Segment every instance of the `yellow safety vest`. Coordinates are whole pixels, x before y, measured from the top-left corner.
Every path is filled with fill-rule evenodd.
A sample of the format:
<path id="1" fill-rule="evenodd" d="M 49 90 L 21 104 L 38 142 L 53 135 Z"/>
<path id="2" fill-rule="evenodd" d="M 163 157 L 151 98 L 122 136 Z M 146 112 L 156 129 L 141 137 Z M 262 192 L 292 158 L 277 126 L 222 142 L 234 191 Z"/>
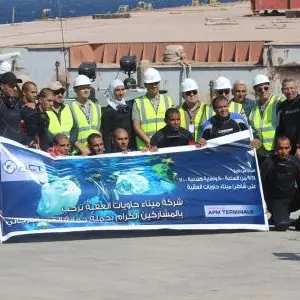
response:
<path id="1" fill-rule="evenodd" d="M 65 105 L 60 114 L 60 121 L 57 115 L 54 111 L 50 110 L 46 112 L 49 118 L 49 129 L 48 127 L 49 132 L 53 135 L 55 135 L 59 133 L 62 133 L 70 137 L 70 132 L 73 126 L 73 119 L 71 111 L 68 105 Z"/>
<path id="2" fill-rule="evenodd" d="M 277 125 L 277 104 L 282 98 L 278 96 L 271 96 L 268 104 L 264 112 L 262 118 L 261 116 L 258 101 L 255 104 L 250 113 L 249 118 L 249 122 L 251 126 L 258 134 L 258 136 L 261 141 L 263 146 L 266 151 L 270 151 L 274 149 L 274 141 L 275 133 Z"/>
<path id="3" fill-rule="evenodd" d="M 244 112 L 243 107 L 243 105 L 239 103 L 232 101 L 231 100 L 229 107 L 229 112 L 232 113 L 242 114 Z M 205 116 L 206 120 L 209 120 L 213 115 L 214 117 L 215 113 L 213 109 L 212 105 L 208 104 L 206 104 L 205 111 Z"/>
<path id="4" fill-rule="evenodd" d="M 194 123 L 192 123 L 194 126 L 194 131 L 193 135 L 196 142 L 197 141 L 200 139 L 200 135 L 202 131 L 202 127 L 204 114 L 205 105 L 204 104 L 200 104 L 200 106 L 195 117 Z M 180 126 L 189 130 L 189 125 L 186 118 L 186 111 L 182 106 L 179 108 L 181 125 Z"/>
<path id="5" fill-rule="evenodd" d="M 155 110 L 150 100 L 145 96 L 135 99 L 135 103 L 137 108 L 139 112 L 141 123 L 141 128 L 150 139 L 157 131 L 161 129 L 166 125 L 164 121 L 166 109 L 173 107 L 173 99 L 169 96 L 160 95 L 159 105 L 157 112 Z M 136 137 L 137 149 L 142 150 L 145 145 L 144 141 L 137 136 Z"/>
<path id="6" fill-rule="evenodd" d="M 91 106 L 92 119 L 90 124 L 87 118 L 78 104 L 77 101 L 73 101 L 70 105 L 70 107 L 73 117 L 75 123 L 78 128 L 78 135 L 77 142 L 86 146 L 87 144 L 87 139 L 90 134 L 95 133 L 100 133 L 101 117 L 101 107 L 92 102 L 93 101 L 88 100 Z"/>

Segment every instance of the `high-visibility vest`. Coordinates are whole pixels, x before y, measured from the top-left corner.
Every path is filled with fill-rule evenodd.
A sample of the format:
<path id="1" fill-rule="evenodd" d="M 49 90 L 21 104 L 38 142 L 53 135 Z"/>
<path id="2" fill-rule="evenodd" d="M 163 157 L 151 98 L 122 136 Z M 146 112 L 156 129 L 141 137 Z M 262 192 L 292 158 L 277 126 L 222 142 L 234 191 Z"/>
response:
<path id="1" fill-rule="evenodd" d="M 242 104 L 232 101 L 231 101 L 229 105 L 229 112 L 232 113 L 242 114 L 244 113 L 243 106 Z M 213 115 L 214 117 L 215 113 L 213 109 L 212 105 L 208 104 L 206 104 L 205 111 L 205 116 L 206 120 L 209 120 Z"/>
<path id="2" fill-rule="evenodd" d="M 49 124 L 48 131 L 53 135 L 55 135 L 59 133 L 62 133 L 70 137 L 70 132 L 73 126 L 73 119 L 71 111 L 68 105 L 65 105 L 60 114 L 60 121 L 57 115 L 54 111 L 50 110 L 46 112 L 49 118 Z"/>
<path id="3" fill-rule="evenodd" d="M 101 117 L 101 107 L 92 102 L 93 101 L 88 100 L 91 106 L 92 119 L 90 124 L 87 118 L 78 104 L 77 101 L 73 101 L 70 105 L 70 109 L 72 113 L 73 119 L 75 123 L 78 128 L 78 133 L 77 142 L 86 146 L 87 146 L 87 139 L 90 134 L 95 133 L 100 133 Z"/>
<path id="4" fill-rule="evenodd" d="M 274 149 L 274 140 L 277 124 L 277 105 L 281 98 L 280 96 L 271 96 L 268 104 L 264 112 L 262 117 L 261 117 L 259 105 L 257 101 L 251 111 L 249 117 L 249 122 L 252 128 L 257 132 L 258 136 L 261 141 L 263 146 L 266 151 L 270 151 Z"/>
<path id="5" fill-rule="evenodd" d="M 141 124 L 141 128 L 150 139 L 157 131 L 161 129 L 166 125 L 164 121 L 166 109 L 173 107 L 173 99 L 169 96 L 160 95 L 159 105 L 157 112 L 155 110 L 151 102 L 148 97 L 144 96 L 140 98 L 135 99 L 136 106 L 139 112 Z M 137 149 L 142 150 L 145 145 L 144 141 L 137 136 L 136 137 Z"/>
<path id="6" fill-rule="evenodd" d="M 204 113 L 205 106 L 204 104 L 200 104 L 200 107 L 199 107 L 193 123 L 192 123 L 194 126 L 194 133 L 192 133 L 194 137 L 194 140 L 197 141 L 200 139 L 201 131 L 202 133 L 202 128 Z M 180 126 L 189 130 L 189 124 L 186 118 L 186 111 L 182 106 L 179 108 L 180 116 Z"/>

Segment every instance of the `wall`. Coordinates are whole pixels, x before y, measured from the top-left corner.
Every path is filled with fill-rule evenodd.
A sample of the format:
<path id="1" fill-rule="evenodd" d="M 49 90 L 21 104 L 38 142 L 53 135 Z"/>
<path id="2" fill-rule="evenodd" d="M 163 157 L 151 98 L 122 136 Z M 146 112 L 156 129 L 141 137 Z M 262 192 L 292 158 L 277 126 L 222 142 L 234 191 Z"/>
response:
<path id="1" fill-rule="evenodd" d="M 56 73 L 55 62 L 58 61 L 60 62 L 59 70 L 60 74 L 64 74 L 64 55 L 62 49 L 30 49 L 25 53 L 23 54 L 19 62 L 19 66 L 22 68 L 20 72 L 28 75 L 33 81 L 37 83 L 39 89 L 46 87 L 50 84 L 51 81 L 56 80 Z M 67 67 L 69 67 L 69 63 L 68 52 L 66 57 L 67 63 Z"/>
<path id="2" fill-rule="evenodd" d="M 257 66 L 252 65 L 246 66 L 237 65 L 231 66 L 217 65 L 213 66 L 204 65 L 206 66 L 197 66 L 193 67 L 191 72 L 190 77 L 196 80 L 200 88 L 200 97 L 203 102 L 208 102 L 210 99 L 209 84 L 210 80 L 213 80 L 222 75 L 227 77 L 233 82 L 236 80 L 242 80 L 248 85 L 248 94 L 252 99 L 254 96 L 252 86 L 252 80 L 255 75 L 260 73 L 267 74 L 268 70 L 267 67 Z M 19 72 L 29 75 L 32 80 L 37 83 L 39 89 L 47 87 L 52 80 L 55 80 L 55 62 L 60 60 L 60 72 L 64 72 L 64 56 L 61 49 L 28 49 L 30 50 L 22 49 L 22 56 L 18 63 L 21 69 Z M 162 81 L 161 88 L 166 89 L 173 98 L 175 103 L 178 104 L 181 102 L 180 91 L 180 83 L 186 76 L 181 67 L 165 66 L 157 66 L 162 76 Z M 118 76 L 122 81 L 127 77 L 117 68 L 99 68 L 98 70 L 98 75 L 93 85 L 96 90 L 96 97 L 100 100 L 102 105 L 106 104 L 104 94 L 110 81 Z M 77 69 L 69 69 L 69 82 L 72 83 L 77 75 Z M 144 93 L 143 91 L 131 91 L 127 96 L 128 99 L 137 97 Z M 74 97 L 75 95 L 71 87 L 69 96 Z M 69 58 L 67 54 L 67 66 Z M 15 52 L 19 49 L 13 49 Z"/>

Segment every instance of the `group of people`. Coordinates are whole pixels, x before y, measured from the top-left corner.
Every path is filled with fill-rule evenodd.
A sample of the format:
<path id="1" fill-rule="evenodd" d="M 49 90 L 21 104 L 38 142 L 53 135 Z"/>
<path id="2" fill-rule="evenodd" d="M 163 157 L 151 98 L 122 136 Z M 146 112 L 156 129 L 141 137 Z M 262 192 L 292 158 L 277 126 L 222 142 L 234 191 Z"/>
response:
<path id="1" fill-rule="evenodd" d="M 183 103 L 175 108 L 172 97 L 160 92 L 161 75 L 155 68 L 148 68 L 143 75 L 146 92 L 145 96 L 129 101 L 124 101 L 125 87 L 123 82 L 118 79 L 112 81 L 107 90 L 107 107 L 101 107 L 95 100 L 91 100 L 91 80 L 83 74 L 76 76 L 73 87 L 77 97 L 68 104 L 64 103 L 65 89 L 60 82 L 52 82 L 50 86 L 39 91 L 36 84 L 30 81 L 22 82 L 11 71 L 0 75 L 0 135 L 33 148 L 44 150 L 54 156 L 65 155 L 99 155 L 105 153 L 126 152 L 135 150 L 146 151 L 155 151 L 159 148 L 189 145 L 204 147 L 208 140 L 245 130 L 253 131 L 252 147 L 256 148 L 259 165 L 261 172 L 265 198 L 276 229 L 285 231 L 290 225 L 289 215 L 291 211 L 300 209 L 300 199 L 297 186 L 300 170 L 300 96 L 298 95 L 296 82 L 292 79 L 285 79 L 282 83 L 282 93 L 285 97 L 273 95 L 268 77 L 262 74 L 256 75 L 253 80 L 253 84 L 256 100 L 247 99 L 247 86 L 243 81 L 237 81 L 232 85 L 228 78 L 221 76 L 214 83 L 215 96 L 210 104 L 203 104 L 199 98 L 199 88 L 195 80 L 187 77 L 181 84 L 181 88 Z M 300 229 L 299 219 L 296 223 L 296 229 Z"/>

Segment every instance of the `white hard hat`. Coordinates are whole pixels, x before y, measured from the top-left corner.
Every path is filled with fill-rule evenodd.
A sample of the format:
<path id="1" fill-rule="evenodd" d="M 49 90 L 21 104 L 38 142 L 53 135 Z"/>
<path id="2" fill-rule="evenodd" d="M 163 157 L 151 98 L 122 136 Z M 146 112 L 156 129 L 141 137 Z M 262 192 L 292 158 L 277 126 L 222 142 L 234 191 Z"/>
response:
<path id="1" fill-rule="evenodd" d="M 152 83 L 159 82 L 161 81 L 161 77 L 159 73 L 156 69 L 152 68 L 149 68 L 145 70 L 144 75 L 144 83 Z"/>
<path id="2" fill-rule="evenodd" d="M 78 75 L 75 80 L 73 86 L 74 87 L 82 86 L 87 85 L 91 85 L 91 81 L 90 80 L 87 76 L 83 75 Z"/>
<path id="3" fill-rule="evenodd" d="M 215 90 L 230 89 L 232 88 L 231 83 L 229 79 L 223 76 L 218 77 L 215 81 L 214 88 Z"/>
<path id="4" fill-rule="evenodd" d="M 269 79 L 266 75 L 260 74 L 259 74 L 255 76 L 253 80 L 253 87 L 254 87 L 260 84 L 265 83 L 270 83 Z"/>
<path id="5" fill-rule="evenodd" d="M 3 73 L 11 72 L 12 69 L 12 65 L 8 62 L 6 61 L 4 61 L 0 63 L 0 74 L 5 74 Z"/>
<path id="6" fill-rule="evenodd" d="M 195 90 L 198 90 L 199 88 L 195 80 L 194 80 L 190 78 L 186 78 L 181 84 L 181 91 L 184 92 Z"/>

